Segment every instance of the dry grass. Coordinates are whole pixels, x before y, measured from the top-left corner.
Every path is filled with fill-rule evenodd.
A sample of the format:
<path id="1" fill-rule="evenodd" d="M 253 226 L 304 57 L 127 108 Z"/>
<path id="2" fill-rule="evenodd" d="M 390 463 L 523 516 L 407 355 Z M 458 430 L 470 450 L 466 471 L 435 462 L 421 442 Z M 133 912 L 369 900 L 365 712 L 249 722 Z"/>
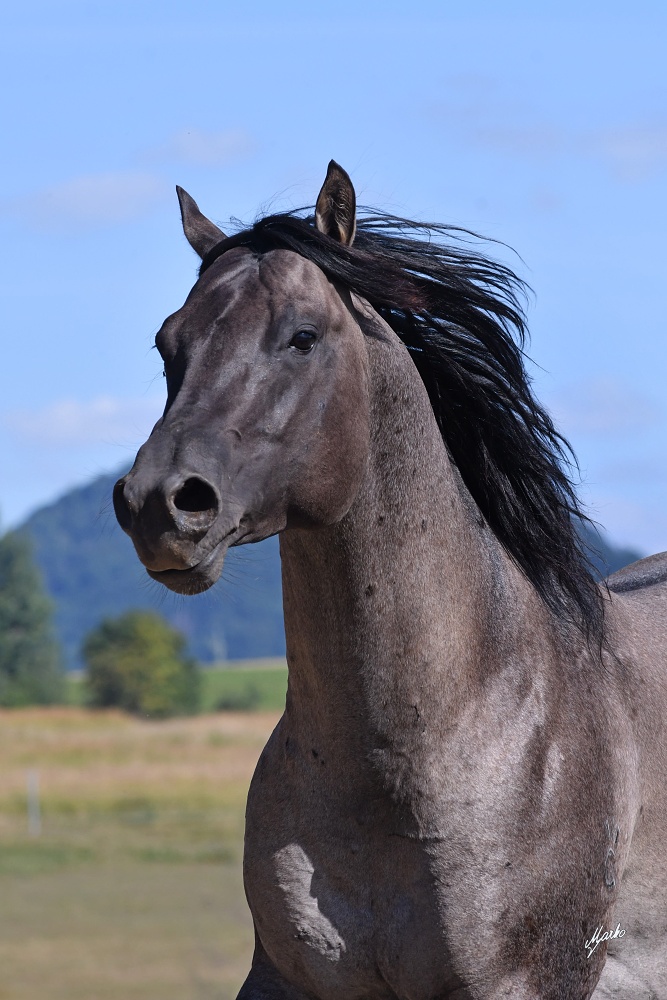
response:
<path id="1" fill-rule="evenodd" d="M 248 785 L 258 755 L 278 717 L 276 713 L 237 713 L 158 722 L 139 721 L 117 713 L 64 709 L 0 712 L 0 1000 L 158 1000 L 233 999 L 248 969 L 252 944 L 251 927 L 243 896 L 240 872 L 244 804 Z M 26 809 L 26 771 L 39 770 L 43 827 L 40 837 L 28 837 Z"/>

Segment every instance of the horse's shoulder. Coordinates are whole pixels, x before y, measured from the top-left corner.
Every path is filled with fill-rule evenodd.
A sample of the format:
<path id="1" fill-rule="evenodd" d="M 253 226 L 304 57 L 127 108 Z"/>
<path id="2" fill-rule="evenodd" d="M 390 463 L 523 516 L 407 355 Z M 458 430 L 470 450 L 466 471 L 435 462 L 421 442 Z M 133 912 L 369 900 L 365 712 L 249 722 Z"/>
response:
<path id="1" fill-rule="evenodd" d="M 661 552 L 637 561 L 621 569 L 607 577 L 606 584 L 610 591 L 620 594 L 631 592 L 667 582 L 667 552 Z"/>

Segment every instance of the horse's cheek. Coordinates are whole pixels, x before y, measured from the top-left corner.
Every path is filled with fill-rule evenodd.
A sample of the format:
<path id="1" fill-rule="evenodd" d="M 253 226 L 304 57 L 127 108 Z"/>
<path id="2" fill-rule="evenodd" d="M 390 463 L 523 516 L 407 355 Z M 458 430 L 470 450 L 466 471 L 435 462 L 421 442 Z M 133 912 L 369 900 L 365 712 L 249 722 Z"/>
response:
<path id="1" fill-rule="evenodd" d="M 293 510 L 298 512 L 311 524 L 323 526 L 337 523 L 345 516 L 357 496 L 367 468 L 370 448 L 368 401 L 360 392 L 353 406 L 328 405 L 322 415 L 321 423 L 304 450 L 308 460 L 299 464 L 297 475 L 289 487 Z"/>

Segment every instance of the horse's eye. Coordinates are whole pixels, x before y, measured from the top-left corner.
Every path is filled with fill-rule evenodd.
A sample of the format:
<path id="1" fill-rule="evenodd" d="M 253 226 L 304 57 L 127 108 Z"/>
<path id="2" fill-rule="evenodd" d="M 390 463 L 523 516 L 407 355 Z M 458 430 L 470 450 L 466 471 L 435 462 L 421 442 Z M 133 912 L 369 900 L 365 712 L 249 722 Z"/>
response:
<path id="1" fill-rule="evenodd" d="M 294 348 L 303 353 L 308 353 L 313 347 L 316 341 L 316 334 L 310 330 L 298 330 L 293 336 L 290 341 L 289 346 Z"/>

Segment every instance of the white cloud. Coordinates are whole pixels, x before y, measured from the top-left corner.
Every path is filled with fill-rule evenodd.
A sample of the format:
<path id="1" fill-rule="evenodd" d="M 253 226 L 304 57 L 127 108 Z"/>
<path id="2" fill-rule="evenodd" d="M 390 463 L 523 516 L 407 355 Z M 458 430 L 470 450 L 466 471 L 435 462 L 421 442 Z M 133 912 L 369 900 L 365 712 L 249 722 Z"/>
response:
<path id="1" fill-rule="evenodd" d="M 171 193 L 170 186 L 161 178 L 151 173 L 139 171 L 126 171 L 83 175 L 42 190 L 32 195 L 4 203 L 4 210 L 21 216 L 37 227 L 48 229 L 82 229 L 124 223 L 150 210 L 153 206 Z"/>
<path id="2" fill-rule="evenodd" d="M 244 130 L 205 131 L 194 128 L 186 128 L 170 136 L 164 144 L 146 154 L 150 159 L 209 167 L 220 167 L 251 154 L 255 148 L 255 144 L 251 137 Z"/>
<path id="3" fill-rule="evenodd" d="M 591 157 L 604 161 L 621 180 L 633 182 L 642 180 L 667 166 L 667 124 L 659 122 L 645 125 L 632 125 L 582 130 L 570 130 L 546 124 L 525 125 L 471 126 L 467 129 L 467 136 L 477 144 L 519 156 L 532 155 L 551 156 L 560 154 Z"/>
<path id="4" fill-rule="evenodd" d="M 149 397 L 138 399 L 125 399 L 104 395 L 88 401 L 64 399 L 39 409 L 10 411 L 3 416 L 2 422 L 6 428 L 25 443 L 47 445 L 54 447 L 77 447 L 110 442 L 135 445 L 148 435 L 153 425 L 161 415 L 164 405 L 164 398 Z"/>
<path id="5" fill-rule="evenodd" d="M 78 176 L 19 198 L 0 201 L 0 211 L 6 214 L 18 216 L 36 228 L 60 231 L 90 229 L 125 223 L 141 216 L 172 195 L 173 187 L 165 178 L 147 168 L 121 171 L 109 171 Z M 210 131 L 188 128 L 171 135 L 162 146 L 145 153 L 144 162 L 168 162 L 210 167 L 221 167 L 252 153 L 255 145 L 251 137 L 243 130 Z"/>
<path id="6" fill-rule="evenodd" d="M 621 179 L 629 181 L 638 181 L 667 166 L 667 123 L 650 123 L 643 125 L 633 125 L 615 129 L 601 130 L 591 136 L 591 151 L 606 158 L 613 166 Z"/>
<path id="7" fill-rule="evenodd" d="M 445 98 L 433 111 L 466 143 L 519 157 L 552 157 L 561 155 L 596 159 L 602 162 L 622 181 L 637 182 L 667 168 L 667 120 L 662 116 L 646 121 L 607 122 L 593 121 L 587 127 L 549 120 L 525 94 L 512 93 L 490 77 L 452 77 L 447 80 L 444 90 Z"/>
<path id="8" fill-rule="evenodd" d="M 551 399 L 551 408 L 556 424 L 569 434 L 612 435 L 635 432 L 646 429 L 657 424 L 662 416 L 659 406 L 651 399 L 620 380 L 611 377 L 602 376 L 574 383 Z"/>

